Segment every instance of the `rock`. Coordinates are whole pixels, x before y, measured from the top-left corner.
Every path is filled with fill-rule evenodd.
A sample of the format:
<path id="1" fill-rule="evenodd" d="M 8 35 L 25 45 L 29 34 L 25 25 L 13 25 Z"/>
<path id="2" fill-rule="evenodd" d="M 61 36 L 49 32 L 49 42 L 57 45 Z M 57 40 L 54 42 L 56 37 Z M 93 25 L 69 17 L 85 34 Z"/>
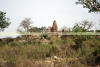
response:
<path id="1" fill-rule="evenodd" d="M 56 56 L 54 56 L 55 61 L 57 59 L 59 58 Z"/>

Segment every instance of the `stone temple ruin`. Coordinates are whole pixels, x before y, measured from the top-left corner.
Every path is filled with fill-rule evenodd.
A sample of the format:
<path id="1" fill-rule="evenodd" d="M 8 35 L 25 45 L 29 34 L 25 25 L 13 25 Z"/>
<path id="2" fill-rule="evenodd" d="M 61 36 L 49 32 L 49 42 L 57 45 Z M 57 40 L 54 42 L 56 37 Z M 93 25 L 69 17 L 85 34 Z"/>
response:
<path id="1" fill-rule="evenodd" d="M 49 26 L 46 31 L 47 32 L 58 32 L 58 27 L 56 21 L 54 19 L 52 27 Z"/>

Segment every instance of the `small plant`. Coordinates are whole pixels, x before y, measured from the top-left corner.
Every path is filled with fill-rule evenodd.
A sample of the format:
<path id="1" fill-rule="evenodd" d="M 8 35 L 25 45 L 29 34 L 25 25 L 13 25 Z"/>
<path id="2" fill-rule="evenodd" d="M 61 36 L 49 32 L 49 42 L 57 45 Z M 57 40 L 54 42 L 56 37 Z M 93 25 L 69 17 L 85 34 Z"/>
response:
<path id="1" fill-rule="evenodd" d="M 48 37 L 48 35 L 47 34 L 43 34 L 43 36 L 46 40 Z"/>

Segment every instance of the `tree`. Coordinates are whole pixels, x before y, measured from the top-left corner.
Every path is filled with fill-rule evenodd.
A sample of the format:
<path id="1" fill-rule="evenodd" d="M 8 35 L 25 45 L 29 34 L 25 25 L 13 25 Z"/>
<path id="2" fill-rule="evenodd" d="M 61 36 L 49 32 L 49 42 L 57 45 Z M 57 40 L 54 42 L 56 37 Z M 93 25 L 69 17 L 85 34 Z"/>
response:
<path id="1" fill-rule="evenodd" d="M 36 27 L 32 27 L 32 28 L 28 30 L 31 32 L 44 32 L 46 29 L 46 27 L 42 27 L 40 28 Z"/>
<path id="2" fill-rule="evenodd" d="M 82 4 L 84 8 L 88 8 L 89 10 L 89 12 L 100 12 L 100 0 L 79 0 L 75 3 L 78 4 Z"/>
<path id="3" fill-rule="evenodd" d="M 22 21 L 19 26 L 17 30 L 19 32 L 24 35 L 21 36 L 26 39 L 28 41 L 30 36 L 27 34 L 25 34 L 31 32 L 29 31 L 32 26 L 32 20 L 30 18 L 26 18 L 23 20 Z"/>
<path id="4" fill-rule="evenodd" d="M 32 22 L 30 18 L 25 18 L 20 24 L 17 30 L 19 32 L 29 32 L 29 30 L 32 26 L 31 27 Z"/>
<path id="5" fill-rule="evenodd" d="M 1 11 L 0 12 L 0 31 L 4 31 L 4 29 L 8 27 L 10 25 L 9 18 L 6 18 L 6 13 Z"/>
<path id="6" fill-rule="evenodd" d="M 32 27 L 32 28 L 28 30 L 31 32 L 41 32 L 40 29 L 41 28 L 36 27 Z"/>
<path id="7" fill-rule="evenodd" d="M 77 24 L 73 27 L 72 31 L 75 32 L 85 32 L 86 30 L 85 29 L 81 27 L 76 23 Z"/>
<path id="8" fill-rule="evenodd" d="M 45 32 L 46 31 L 46 27 L 41 27 L 40 30 L 41 32 Z"/>
<path id="9" fill-rule="evenodd" d="M 86 20 L 85 20 L 80 23 L 76 23 L 72 30 L 74 32 L 84 32 L 88 31 L 93 27 L 93 23 Z"/>
<path id="10" fill-rule="evenodd" d="M 85 20 L 80 23 L 76 23 L 74 27 L 72 28 L 72 32 L 83 32 L 81 33 L 89 31 L 93 26 L 93 23 L 89 21 Z M 83 49 L 82 46 L 82 42 L 92 38 L 95 38 L 95 36 L 89 35 L 80 35 L 82 34 L 73 36 L 73 39 L 75 39 L 75 41 L 77 49 L 80 48 L 82 52 Z"/>

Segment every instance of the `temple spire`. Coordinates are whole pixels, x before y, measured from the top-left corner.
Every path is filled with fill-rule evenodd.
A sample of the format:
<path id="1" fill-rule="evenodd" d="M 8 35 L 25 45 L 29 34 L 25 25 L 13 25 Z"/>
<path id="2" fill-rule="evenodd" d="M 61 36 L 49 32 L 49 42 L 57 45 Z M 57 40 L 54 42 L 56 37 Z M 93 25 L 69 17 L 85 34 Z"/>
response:
<path id="1" fill-rule="evenodd" d="M 53 23 L 52 27 L 51 32 L 57 32 L 58 31 L 58 27 L 55 19 L 53 22 Z"/>

